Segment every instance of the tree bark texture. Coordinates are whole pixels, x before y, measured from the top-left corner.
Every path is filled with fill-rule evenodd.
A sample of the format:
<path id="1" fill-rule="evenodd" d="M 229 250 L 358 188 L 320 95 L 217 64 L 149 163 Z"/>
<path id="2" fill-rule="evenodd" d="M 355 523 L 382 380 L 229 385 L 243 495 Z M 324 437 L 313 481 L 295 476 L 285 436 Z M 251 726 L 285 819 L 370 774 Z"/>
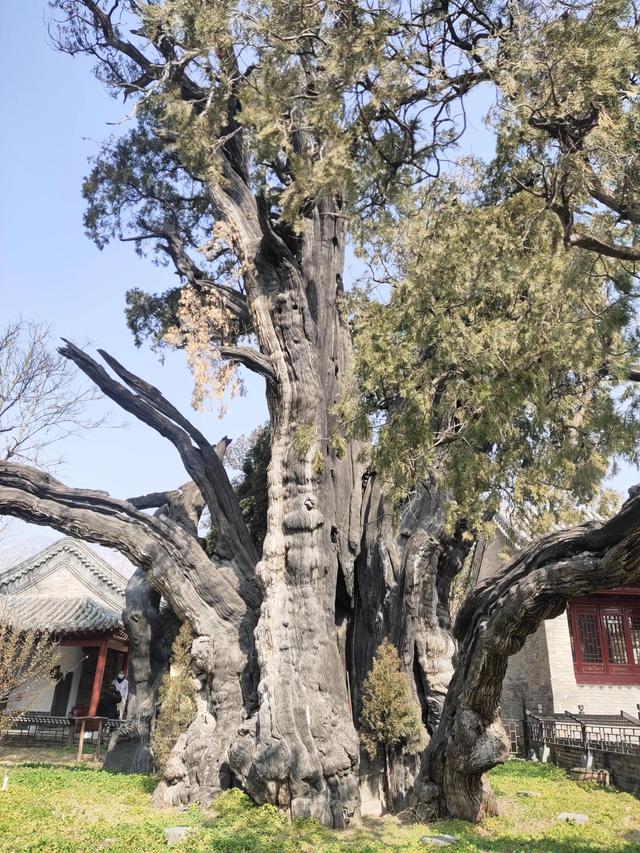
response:
<path id="1" fill-rule="evenodd" d="M 160 594 L 150 586 L 142 569 L 137 569 L 128 582 L 126 592 L 126 605 L 123 614 L 124 625 L 129 638 L 129 669 L 128 673 L 129 691 L 126 721 L 116 729 L 110 739 L 103 767 L 108 770 L 133 773 L 149 773 L 153 771 L 154 765 L 150 742 L 155 716 L 158 691 L 161 678 L 167 670 L 169 659 L 169 651 L 160 614 Z"/>
<path id="2" fill-rule="evenodd" d="M 348 375 L 350 351 L 349 333 L 339 307 L 346 231 L 338 207 L 327 205 L 314 210 L 306 225 L 297 261 L 287 248 L 275 242 L 270 257 L 262 249 L 254 261 L 264 296 L 253 302 L 255 326 L 263 331 L 261 339 L 273 366 L 277 390 L 268 391 L 272 436 L 272 451 L 268 474 L 269 500 L 267 532 L 257 573 L 264 596 L 255 638 L 260 677 L 257 712 L 247 721 L 232 750 L 230 765 L 237 779 L 256 800 L 275 802 L 295 816 L 314 816 L 329 825 L 344 826 L 358 810 L 358 740 L 352 720 L 344 659 L 344 622 L 353 588 L 354 560 L 358 547 L 362 467 L 355 444 L 341 459 L 330 445 L 336 422 L 331 410 L 338 402 L 342 382 Z"/>
<path id="3" fill-rule="evenodd" d="M 166 802 L 208 801 L 230 781 L 220 770 L 226 765 L 229 748 L 235 732 L 255 700 L 255 668 L 252 639 L 255 616 L 238 593 L 237 567 L 209 560 L 198 541 L 169 518 L 147 516 L 127 502 L 115 500 L 104 493 L 70 489 L 47 475 L 14 463 L 1 463 L 0 468 L 0 512 L 41 524 L 48 524 L 63 532 L 117 549 L 143 569 L 150 584 L 170 602 L 179 619 L 187 619 L 193 628 L 195 636 L 192 652 L 194 667 L 200 678 L 199 714 L 186 735 L 186 749 L 172 765 L 170 776 L 162 783 L 158 798 Z"/>
<path id="4" fill-rule="evenodd" d="M 160 682 L 170 663 L 170 644 L 160 612 L 161 595 L 149 585 L 143 570 L 137 569 L 128 582 L 123 620 L 129 637 L 129 689 L 127 721 L 112 733 L 104 765 L 106 769 L 130 772 L 152 772 L 154 764 L 150 741 L 154 726 Z M 153 516 L 170 518 L 194 538 L 198 536 L 198 525 L 204 506 L 204 500 L 198 487 L 192 481 L 175 490 L 130 498 L 128 502 L 138 509 L 157 508 Z M 230 441 L 225 437 L 216 446 L 216 454 L 222 459 Z"/>
<path id="5" fill-rule="evenodd" d="M 637 584 L 640 580 L 640 497 L 631 497 L 617 516 L 603 524 L 590 523 L 544 537 L 512 560 L 496 575 L 484 581 L 465 600 L 454 625 L 454 636 L 459 642 L 457 665 L 447 693 L 441 722 L 425 753 L 416 791 L 418 813 L 426 819 L 445 814 L 473 821 L 498 813 L 496 799 L 484 774 L 494 766 L 505 761 L 509 753 L 509 741 L 499 719 L 499 701 L 509 656 L 520 650 L 528 636 L 535 631 L 543 620 L 553 618 L 563 612 L 569 598 L 588 594 L 597 590 Z"/>
<path id="6" fill-rule="evenodd" d="M 367 480 L 363 498 L 361 548 L 356 561 L 356 586 L 354 608 L 350 626 L 350 678 L 354 719 L 359 720 L 362 706 L 361 689 L 379 645 L 387 636 L 397 645 L 404 671 L 409 677 L 416 703 L 420 706 L 426 741 L 435 731 L 439 723 L 448 686 L 452 676 L 455 644 L 452 638 L 449 602 L 451 581 L 462 568 L 472 541 L 461 526 L 452 535 L 445 532 L 445 517 L 437 490 L 426 486 L 405 505 L 398 519 L 389 507 L 384 488 L 375 475 Z M 390 756 L 390 796 L 396 809 L 406 805 L 406 795 L 412 788 L 420 765 L 415 758 L 396 750 Z"/>

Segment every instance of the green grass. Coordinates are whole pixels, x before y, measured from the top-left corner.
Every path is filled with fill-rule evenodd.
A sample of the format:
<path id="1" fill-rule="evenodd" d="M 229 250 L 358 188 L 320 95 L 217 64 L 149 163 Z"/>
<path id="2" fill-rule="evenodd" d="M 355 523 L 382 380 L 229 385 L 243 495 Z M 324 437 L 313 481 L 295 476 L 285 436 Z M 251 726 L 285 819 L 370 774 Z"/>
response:
<path id="1" fill-rule="evenodd" d="M 419 843 L 424 834 L 445 833 L 457 836 L 459 844 L 451 850 L 499 853 L 611 853 L 640 851 L 640 802 L 628 794 L 570 781 L 562 770 L 552 766 L 513 761 L 491 772 L 491 781 L 502 805 L 502 815 L 474 826 L 458 821 L 443 821 L 429 825 L 404 824 L 396 818 L 367 819 L 361 828 L 338 832 L 323 829 L 312 821 L 289 822 L 271 806 L 255 807 L 238 791 L 229 791 L 217 800 L 213 809 L 203 816 L 198 809 L 156 811 L 151 804 L 154 777 L 117 775 L 93 768 L 46 764 L 24 764 L 11 767 L 9 790 L 0 794 L 0 852 L 5 853 L 40 851 L 48 853 L 153 853 L 167 850 L 163 829 L 168 826 L 189 825 L 194 829 L 187 842 L 177 849 L 189 853 L 220 851 L 227 853 L 290 853 L 295 850 L 317 853 L 379 853 L 386 850 L 407 853 L 434 849 Z M 578 811 L 589 815 L 589 824 L 581 827 L 558 823 L 555 816 L 562 811 Z M 540 796 L 521 796 L 523 790 Z"/>

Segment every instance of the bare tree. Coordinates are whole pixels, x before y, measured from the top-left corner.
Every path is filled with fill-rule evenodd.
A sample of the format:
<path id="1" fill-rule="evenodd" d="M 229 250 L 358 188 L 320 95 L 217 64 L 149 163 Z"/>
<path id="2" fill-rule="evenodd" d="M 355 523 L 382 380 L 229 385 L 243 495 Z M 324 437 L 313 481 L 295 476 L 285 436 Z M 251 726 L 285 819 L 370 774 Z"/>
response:
<path id="1" fill-rule="evenodd" d="M 18 624 L 14 623 L 8 603 L 3 600 L 0 604 L 0 739 L 6 734 L 16 716 L 28 708 L 31 702 L 43 692 L 57 676 L 56 667 L 59 660 L 59 651 L 55 641 L 46 630 L 26 630 Z"/>
<path id="2" fill-rule="evenodd" d="M 0 459 L 22 461 L 49 467 L 61 462 L 60 458 L 51 454 L 53 445 L 81 430 L 99 425 L 102 421 L 90 418 L 87 414 L 87 405 L 99 397 L 94 387 L 78 384 L 78 374 L 51 344 L 49 327 L 42 323 L 19 320 L 8 323 L 0 332 Z"/>

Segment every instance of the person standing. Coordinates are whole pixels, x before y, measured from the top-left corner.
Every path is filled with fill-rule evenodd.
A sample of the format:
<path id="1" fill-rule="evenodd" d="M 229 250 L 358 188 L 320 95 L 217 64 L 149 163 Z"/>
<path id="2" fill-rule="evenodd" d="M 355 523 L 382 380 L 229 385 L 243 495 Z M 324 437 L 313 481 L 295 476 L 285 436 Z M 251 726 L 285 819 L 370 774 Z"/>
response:
<path id="1" fill-rule="evenodd" d="M 118 707 L 120 714 L 120 718 L 123 719 L 125 715 L 126 706 L 128 695 L 128 681 L 124 671 L 120 670 L 112 682 L 112 686 L 118 691 L 121 697 Z"/>
<path id="2" fill-rule="evenodd" d="M 106 689 L 101 694 L 97 709 L 97 716 L 101 717 L 105 717 L 111 720 L 119 718 L 118 705 L 120 695 L 112 684 Z"/>

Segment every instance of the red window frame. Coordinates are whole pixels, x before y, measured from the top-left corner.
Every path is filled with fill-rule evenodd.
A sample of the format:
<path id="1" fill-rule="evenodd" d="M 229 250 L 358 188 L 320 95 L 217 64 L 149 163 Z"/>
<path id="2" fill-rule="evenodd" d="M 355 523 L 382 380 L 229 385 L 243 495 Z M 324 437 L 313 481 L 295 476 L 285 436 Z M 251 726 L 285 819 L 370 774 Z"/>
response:
<path id="1" fill-rule="evenodd" d="M 640 597 L 633 596 L 622 602 L 618 599 L 605 598 L 577 599 L 569 602 L 567 610 L 576 683 L 621 685 L 640 684 Z M 607 626 L 621 625 L 622 629 L 608 631 Z M 614 659 L 624 656 L 627 660 Z"/>

